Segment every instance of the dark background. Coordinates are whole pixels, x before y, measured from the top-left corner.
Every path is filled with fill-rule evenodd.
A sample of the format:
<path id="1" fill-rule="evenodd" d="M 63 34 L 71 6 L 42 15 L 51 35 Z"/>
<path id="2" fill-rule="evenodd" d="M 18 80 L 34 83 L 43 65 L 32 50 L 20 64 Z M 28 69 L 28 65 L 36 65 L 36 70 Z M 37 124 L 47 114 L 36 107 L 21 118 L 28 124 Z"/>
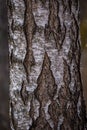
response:
<path id="1" fill-rule="evenodd" d="M 0 130 L 10 130 L 9 125 L 9 67 L 8 63 L 9 65 L 8 56 L 8 44 L 7 40 L 8 34 L 7 36 L 8 32 L 8 28 L 7 30 L 8 27 L 7 22 L 8 24 L 7 17 L 7 13 L 6 0 L 0 0 Z M 87 93 L 86 95 L 87 91 L 87 0 L 80 0 L 80 22 L 81 20 L 80 29 L 81 33 L 82 49 L 81 66 L 82 82 L 83 82 L 84 94 L 86 104 L 87 106 Z"/>
<path id="2" fill-rule="evenodd" d="M 6 0 L 0 0 L 0 130 L 9 130 L 9 120 L 8 116 L 9 110 L 8 112 L 9 105 L 9 101 L 8 103 L 9 99 L 9 76 L 8 61 L 8 48 L 7 35 L 7 33 L 8 35 L 7 30 L 8 32 L 7 27 L 8 29 L 7 22 L 8 24 L 7 19 L 7 13 Z"/>

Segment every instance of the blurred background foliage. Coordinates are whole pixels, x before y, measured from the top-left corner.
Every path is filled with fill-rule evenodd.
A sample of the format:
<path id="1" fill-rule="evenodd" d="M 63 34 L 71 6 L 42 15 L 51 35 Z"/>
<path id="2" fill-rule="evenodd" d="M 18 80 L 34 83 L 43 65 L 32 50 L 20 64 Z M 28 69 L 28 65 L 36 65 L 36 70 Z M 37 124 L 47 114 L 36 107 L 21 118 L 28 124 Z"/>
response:
<path id="1" fill-rule="evenodd" d="M 81 36 L 81 42 L 82 50 L 85 49 L 87 49 L 87 19 L 85 19 L 81 22 L 80 26 Z"/>
<path id="2" fill-rule="evenodd" d="M 87 0 L 80 0 L 80 26 L 81 38 L 81 42 L 82 50 L 85 49 L 87 49 Z"/>
<path id="3" fill-rule="evenodd" d="M 86 105 L 86 112 L 87 110 L 87 0 L 80 0 L 80 26 L 81 40 L 82 53 L 81 54 L 81 66 L 80 67 L 81 71 L 81 75 L 83 87 L 84 97 Z"/>

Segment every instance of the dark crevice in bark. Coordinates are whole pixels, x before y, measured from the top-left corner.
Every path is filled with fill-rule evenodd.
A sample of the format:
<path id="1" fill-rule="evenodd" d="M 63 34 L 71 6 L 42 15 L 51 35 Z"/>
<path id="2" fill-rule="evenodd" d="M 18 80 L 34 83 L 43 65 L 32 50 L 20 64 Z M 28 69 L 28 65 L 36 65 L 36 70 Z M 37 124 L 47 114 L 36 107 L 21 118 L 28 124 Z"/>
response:
<path id="1" fill-rule="evenodd" d="M 30 104 L 30 113 L 29 111 L 30 117 L 31 117 L 33 122 L 34 122 L 34 111 L 33 100 L 35 96 L 32 96 L 32 98 Z"/>
<path id="2" fill-rule="evenodd" d="M 55 96 L 57 86 L 56 86 L 54 77 L 53 76 L 52 72 L 50 68 L 50 61 L 47 53 L 45 53 L 43 64 L 41 74 L 40 74 L 38 79 L 37 81 L 38 85 L 35 91 L 34 90 L 34 94 L 37 99 L 40 103 L 39 116 L 36 120 L 37 121 L 33 121 L 33 125 L 32 125 L 30 130 L 39 130 L 37 129 L 42 130 L 50 128 L 48 129 L 51 130 L 51 128 L 47 122 L 45 118 L 46 114 L 45 116 L 45 110 L 43 109 L 48 101 L 51 100 L 53 100 L 54 94 Z"/>
<path id="3" fill-rule="evenodd" d="M 32 0 L 24 0 L 25 2 L 25 6 L 26 8 L 25 13 L 24 28 L 25 35 L 27 44 L 26 50 L 26 54 L 23 64 L 25 68 L 27 78 L 28 84 L 29 82 L 29 76 L 31 68 L 35 63 L 35 62 L 32 49 L 32 42 L 33 36 L 35 32 L 36 28 L 36 26 L 32 12 Z"/>
<path id="4" fill-rule="evenodd" d="M 53 120 L 54 126 L 54 130 L 57 130 L 58 126 L 59 116 L 60 118 L 61 112 L 61 108 L 59 104 L 56 102 L 58 101 L 52 100 L 52 102 L 49 106 L 49 107 L 48 111 L 50 115 L 52 120 Z"/>
<path id="5" fill-rule="evenodd" d="M 71 78 L 70 73 L 70 69 L 68 68 L 70 68 L 65 60 L 64 61 L 64 76 L 63 78 L 64 82 L 64 86 L 61 87 L 58 98 L 60 103 L 61 108 L 61 112 L 65 118 L 64 117 L 64 121 L 61 127 L 62 130 L 64 129 L 67 130 L 65 129 L 75 130 L 77 127 L 77 125 L 76 126 L 72 124 L 77 124 L 78 124 L 78 120 L 77 109 L 77 103 L 78 99 L 79 95 L 78 97 L 78 93 L 79 92 L 75 91 L 76 95 L 73 95 L 69 88 L 70 82 L 71 81 L 70 76 Z"/>
<path id="6" fill-rule="evenodd" d="M 43 113 L 39 113 L 43 116 L 38 117 L 40 118 L 38 119 L 34 122 L 33 121 L 32 125 L 29 130 L 39 130 L 37 129 L 42 130 L 52 130 L 52 129 L 49 124 L 45 119 L 44 116 L 46 116 L 41 114 Z"/>
<path id="7" fill-rule="evenodd" d="M 42 5 L 46 5 L 45 4 L 47 0 L 40 0 L 42 3 Z M 49 1 L 50 0 L 48 0 L 48 1 Z"/>
<path id="8" fill-rule="evenodd" d="M 44 101 L 46 97 L 48 101 L 49 97 L 50 99 L 54 99 L 53 98 L 56 92 L 56 86 L 54 77 L 50 68 L 50 66 L 51 64 L 47 53 L 45 53 L 44 58 L 42 69 L 42 70 L 39 76 L 37 81 L 38 85 L 37 89 L 35 90 L 35 94 L 37 98 L 40 102 L 44 99 Z M 46 91 L 44 94 L 44 89 Z"/>
<path id="9" fill-rule="evenodd" d="M 20 93 L 21 97 L 23 101 L 24 105 L 27 105 L 28 99 L 28 92 L 26 90 L 26 86 L 24 80 L 22 83 L 22 87 Z"/>
<path id="10" fill-rule="evenodd" d="M 56 46 L 58 49 L 59 51 L 60 49 L 62 45 L 63 44 L 59 42 L 60 40 L 61 35 L 62 37 L 61 32 L 61 27 L 60 20 L 58 15 L 59 9 L 59 5 L 58 1 L 54 0 L 49 0 L 49 12 L 48 23 L 49 24 L 45 25 L 45 36 L 46 40 L 50 40 L 49 39 L 53 34 L 54 41 L 55 39 Z"/>

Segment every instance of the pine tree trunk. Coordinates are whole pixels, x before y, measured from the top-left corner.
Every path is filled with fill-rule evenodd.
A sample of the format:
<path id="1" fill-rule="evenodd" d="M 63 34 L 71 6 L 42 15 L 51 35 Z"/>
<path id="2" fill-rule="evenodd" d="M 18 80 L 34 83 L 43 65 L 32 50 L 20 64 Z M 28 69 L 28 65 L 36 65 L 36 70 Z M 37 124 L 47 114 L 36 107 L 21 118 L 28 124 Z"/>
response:
<path id="1" fill-rule="evenodd" d="M 80 48 L 79 25 L 79 5 L 78 0 L 18 0 L 8 0 L 8 12 L 9 34 L 9 42 L 10 76 L 10 111 L 11 129 L 14 130 L 86 130 L 86 122 L 85 107 L 83 97 L 82 87 L 80 75 Z"/>

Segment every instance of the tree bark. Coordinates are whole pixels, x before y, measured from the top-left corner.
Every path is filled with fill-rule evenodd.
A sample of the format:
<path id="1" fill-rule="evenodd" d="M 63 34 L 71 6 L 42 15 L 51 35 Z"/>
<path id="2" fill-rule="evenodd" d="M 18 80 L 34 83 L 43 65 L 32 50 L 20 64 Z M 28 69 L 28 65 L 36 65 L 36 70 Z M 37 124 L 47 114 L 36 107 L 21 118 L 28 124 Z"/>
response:
<path id="1" fill-rule="evenodd" d="M 8 0 L 8 13 L 9 35 L 9 48 L 10 70 L 10 113 L 11 129 L 14 130 L 86 130 L 86 119 L 85 106 L 83 97 L 83 93 L 80 74 L 80 46 L 79 23 L 79 4 L 78 0 L 18 0 Z"/>

